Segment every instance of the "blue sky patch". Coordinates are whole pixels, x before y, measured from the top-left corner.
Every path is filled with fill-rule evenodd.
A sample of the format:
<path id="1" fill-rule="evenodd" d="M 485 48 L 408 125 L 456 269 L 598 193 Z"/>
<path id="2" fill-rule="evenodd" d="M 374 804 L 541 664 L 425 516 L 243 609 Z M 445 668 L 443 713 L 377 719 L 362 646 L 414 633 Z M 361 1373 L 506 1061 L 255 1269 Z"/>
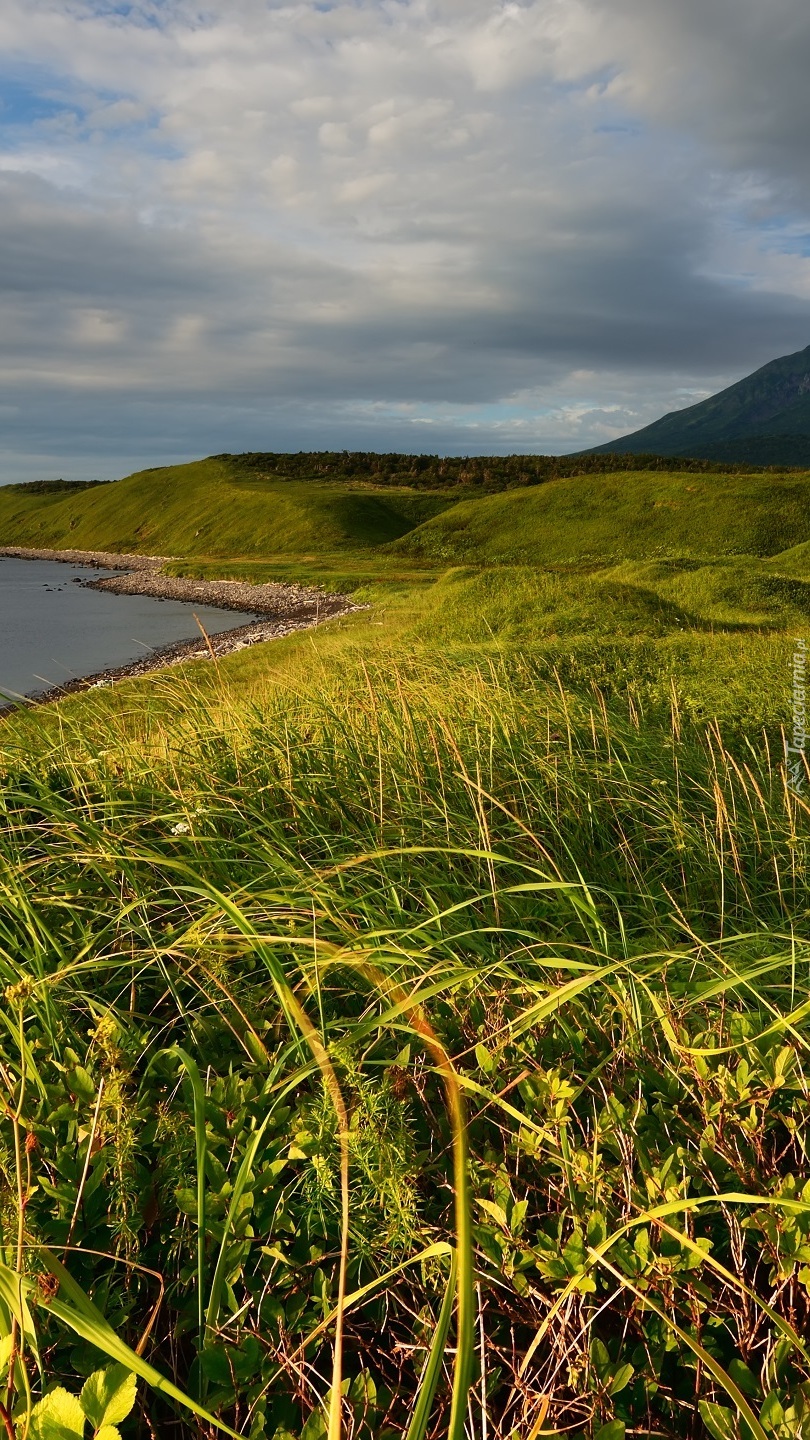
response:
<path id="1" fill-rule="evenodd" d="M 60 94 L 60 84 L 54 77 L 35 79 L 18 75 L 11 77 L 0 77 L 0 127 L 6 128 L 31 125 L 51 118 L 67 110 L 80 114 L 80 107 L 68 97 L 67 93 Z"/>
<path id="2" fill-rule="evenodd" d="M 98 17 L 118 16 L 142 28 L 162 28 L 159 12 L 165 8 L 161 0 L 154 0 L 148 7 L 140 3 L 132 3 L 132 0 L 103 0 L 94 0 L 92 7 L 94 14 Z"/>

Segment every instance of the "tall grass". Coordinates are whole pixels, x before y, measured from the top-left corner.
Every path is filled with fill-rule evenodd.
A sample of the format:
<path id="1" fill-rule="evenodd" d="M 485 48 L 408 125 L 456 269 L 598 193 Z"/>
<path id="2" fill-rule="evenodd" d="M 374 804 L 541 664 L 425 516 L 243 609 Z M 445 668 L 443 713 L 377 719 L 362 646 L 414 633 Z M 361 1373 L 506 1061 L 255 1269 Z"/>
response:
<path id="1" fill-rule="evenodd" d="M 142 1435 L 212 1433 L 213 1420 L 250 1437 L 437 1437 L 535 1440 L 541 1435 L 800 1436 L 808 1421 L 810 1361 L 806 1343 L 809 1280 L 807 823 L 766 736 L 726 744 L 720 729 L 695 727 L 678 709 L 646 719 L 634 704 L 514 678 L 496 663 L 476 671 L 369 664 L 357 685 L 338 672 L 274 690 L 254 705 L 163 680 L 138 720 L 98 703 L 7 726 L 0 848 L 3 1114 L 0 1327 L 11 1339 L 3 1412 L 18 1435 L 43 1384 L 74 1390 L 107 1356 L 143 1376 L 135 1420 Z"/>

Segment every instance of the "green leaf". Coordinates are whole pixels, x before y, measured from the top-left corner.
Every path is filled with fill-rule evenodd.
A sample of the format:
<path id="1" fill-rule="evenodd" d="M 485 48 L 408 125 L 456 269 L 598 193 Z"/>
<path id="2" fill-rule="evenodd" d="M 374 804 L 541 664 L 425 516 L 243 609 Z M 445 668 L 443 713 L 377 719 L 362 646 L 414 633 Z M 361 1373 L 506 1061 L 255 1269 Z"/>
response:
<path id="1" fill-rule="evenodd" d="M 495 1219 L 497 1223 L 507 1231 L 509 1227 L 507 1214 L 503 1207 L 496 1202 L 486 1199 L 478 1199 L 476 1202 L 480 1208 Z"/>
<path id="2" fill-rule="evenodd" d="M 600 1427 L 594 1436 L 594 1440 L 625 1440 L 626 1430 L 625 1422 L 620 1419 L 615 1419 Z"/>
<path id="3" fill-rule="evenodd" d="M 121 1433 L 115 1425 L 106 1425 L 96 1433 L 95 1440 L 122 1440 Z"/>
<path id="4" fill-rule="evenodd" d="M 608 1393 L 612 1396 L 619 1394 L 631 1381 L 635 1372 L 633 1365 L 629 1363 L 625 1363 L 617 1368 L 607 1387 Z"/>
<path id="5" fill-rule="evenodd" d="M 478 1065 L 483 1072 L 488 1075 L 492 1074 L 495 1069 L 495 1062 L 489 1050 L 483 1043 L 478 1043 L 475 1048 L 475 1055 Z"/>
<path id="6" fill-rule="evenodd" d="M 200 1367 L 207 1379 L 217 1386 L 231 1388 L 233 1384 L 233 1375 L 226 1351 L 221 1347 L 207 1347 L 199 1356 Z"/>
<path id="7" fill-rule="evenodd" d="M 78 1398 L 62 1387 L 57 1387 L 42 1399 L 32 1410 L 29 1434 L 32 1440 L 81 1440 L 84 1434 L 85 1422 L 85 1414 Z"/>
<path id="8" fill-rule="evenodd" d="M 764 1429 L 775 1431 L 779 1425 L 784 1423 L 785 1417 L 784 1410 L 776 1392 L 772 1391 L 765 1397 L 760 1410 L 760 1422 Z"/>
<path id="9" fill-rule="evenodd" d="M 234 1183 L 229 1205 L 223 1226 L 220 1247 L 210 1287 L 208 1306 L 205 1315 L 206 1332 L 216 1332 L 223 1291 L 226 1283 L 226 1268 L 228 1253 L 228 1241 L 244 1194 L 251 1176 L 256 1156 L 266 1128 L 273 1114 L 270 1110 L 252 1136 L 247 1146 Z"/>
<path id="10" fill-rule="evenodd" d="M 326 1440 L 327 1432 L 327 1426 L 325 1418 L 321 1410 L 319 1409 L 312 1412 L 307 1421 L 301 1433 L 301 1440 Z"/>
<path id="11" fill-rule="evenodd" d="M 587 1223 L 586 1235 L 588 1244 L 593 1247 L 597 1247 L 605 1240 L 607 1233 L 605 1218 L 600 1212 L 592 1212 Z"/>
<path id="12" fill-rule="evenodd" d="M 84 1412 L 96 1430 L 114 1426 L 128 1417 L 135 1403 L 137 1388 L 136 1376 L 122 1364 L 114 1364 L 91 1374 L 81 1391 L 80 1400 Z"/>
<path id="13" fill-rule="evenodd" d="M 15 1318 L 25 1338 L 26 1344 L 34 1356 L 41 1371 L 36 1331 L 26 1295 L 29 1288 L 18 1274 L 0 1262 L 0 1300 L 12 1317 Z"/>
<path id="14" fill-rule="evenodd" d="M 405 1440 L 424 1440 L 429 1426 L 431 1411 L 437 1387 L 446 1358 L 445 1354 L 453 1306 L 457 1268 L 456 1256 L 453 1254 L 449 1279 L 425 1366 L 420 1378 L 417 1402 Z"/>
<path id="15" fill-rule="evenodd" d="M 0 1378 L 4 1377 L 6 1372 L 14 1345 L 14 1338 L 10 1333 L 0 1338 Z"/>
<path id="16" fill-rule="evenodd" d="M 735 1358 L 730 1361 L 728 1368 L 729 1375 L 747 1396 L 756 1398 L 761 1394 L 761 1388 L 759 1382 L 751 1369 L 740 1360 Z"/>
<path id="17" fill-rule="evenodd" d="M 714 1440 L 737 1440 L 737 1427 L 734 1415 L 730 1410 L 713 1402 L 699 1401 L 699 1413 L 707 1429 Z"/>
<path id="18" fill-rule="evenodd" d="M 599 1338 L 594 1338 L 591 1343 L 590 1354 L 591 1362 L 597 1377 L 603 1384 L 610 1378 L 611 1370 L 610 1356 L 604 1343 Z"/>
<path id="19" fill-rule="evenodd" d="M 510 1224 L 512 1235 L 519 1235 L 523 1227 L 528 1209 L 528 1200 L 524 1199 L 516 1202 L 512 1208 Z"/>
<path id="20" fill-rule="evenodd" d="M 650 1261 L 650 1253 L 649 1235 L 647 1229 L 639 1229 L 636 1233 L 634 1239 L 634 1249 L 636 1254 L 645 1266 Z"/>
<path id="21" fill-rule="evenodd" d="M 67 1079 L 72 1094 L 87 1099 L 94 1099 L 96 1095 L 96 1087 L 94 1082 L 87 1070 L 79 1065 L 69 1072 Z"/>
<path id="22" fill-rule="evenodd" d="M 562 1256 L 569 1274 L 573 1275 L 585 1268 L 587 1263 L 587 1255 L 584 1241 L 582 1235 L 579 1231 L 574 1231 L 562 1251 Z"/>
<path id="23" fill-rule="evenodd" d="M 784 1381 L 788 1363 L 793 1353 L 793 1344 L 783 1335 L 777 1343 L 772 1354 L 768 1368 L 776 1385 Z"/>

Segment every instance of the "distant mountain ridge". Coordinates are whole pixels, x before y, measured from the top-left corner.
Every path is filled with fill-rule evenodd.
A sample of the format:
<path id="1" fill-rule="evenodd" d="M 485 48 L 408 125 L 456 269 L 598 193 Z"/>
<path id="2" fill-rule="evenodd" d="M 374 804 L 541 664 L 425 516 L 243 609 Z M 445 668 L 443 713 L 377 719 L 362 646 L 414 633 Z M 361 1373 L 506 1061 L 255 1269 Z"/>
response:
<path id="1" fill-rule="evenodd" d="M 772 361 L 716 395 L 683 410 L 672 412 L 642 429 L 582 453 L 587 454 L 644 453 L 764 466 L 810 466 L 810 346 L 803 350 Z"/>

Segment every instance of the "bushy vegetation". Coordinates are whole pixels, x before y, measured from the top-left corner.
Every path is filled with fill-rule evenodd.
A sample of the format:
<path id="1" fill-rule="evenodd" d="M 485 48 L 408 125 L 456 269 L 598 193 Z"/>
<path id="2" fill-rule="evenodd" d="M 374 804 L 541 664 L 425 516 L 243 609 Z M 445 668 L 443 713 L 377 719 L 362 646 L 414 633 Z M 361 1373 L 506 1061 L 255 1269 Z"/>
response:
<path id="1" fill-rule="evenodd" d="M 84 481 L 76 480 L 69 481 L 61 479 L 24 482 L 6 487 L 10 493 L 21 493 L 27 496 L 49 494 L 64 494 L 68 492 L 83 491 L 89 488 L 112 482 L 97 480 Z"/>
<path id="2" fill-rule="evenodd" d="M 241 472 L 262 475 L 266 478 L 337 479 L 350 482 L 437 489 L 472 488 L 487 493 L 585 474 L 603 474 L 636 470 L 697 473 L 727 473 L 728 465 L 692 458 L 666 459 L 654 453 L 626 454 L 589 453 L 558 456 L 530 455 L 449 457 L 445 456 L 347 452 L 253 453 L 215 457 Z M 731 468 L 738 473 L 751 467 L 748 460 Z"/>
<path id="3" fill-rule="evenodd" d="M 722 1440 L 806 1440 L 810 1425 L 810 1197 L 808 805 L 786 788 L 782 730 L 790 723 L 791 641 L 809 613 L 801 495 L 776 480 L 770 517 L 754 480 L 742 480 L 736 534 L 720 546 L 733 505 L 721 479 L 714 531 L 702 510 L 706 553 L 610 552 L 589 563 L 590 534 L 550 563 L 413 567 L 393 551 L 239 556 L 219 565 L 221 573 L 356 575 L 373 605 L 305 636 L 6 716 L 0 727 L 0 987 L 0 1417 L 10 1440 L 110 1440 L 233 1433 L 257 1440 L 621 1440 L 631 1435 Z M 683 479 L 659 476 L 664 549 L 685 532 L 665 528 Z M 513 544 L 525 541 L 530 511 L 515 504 Z M 653 507 L 647 476 L 626 503 Z M 535 502 L 541 490 L 494 500 Z"/>

